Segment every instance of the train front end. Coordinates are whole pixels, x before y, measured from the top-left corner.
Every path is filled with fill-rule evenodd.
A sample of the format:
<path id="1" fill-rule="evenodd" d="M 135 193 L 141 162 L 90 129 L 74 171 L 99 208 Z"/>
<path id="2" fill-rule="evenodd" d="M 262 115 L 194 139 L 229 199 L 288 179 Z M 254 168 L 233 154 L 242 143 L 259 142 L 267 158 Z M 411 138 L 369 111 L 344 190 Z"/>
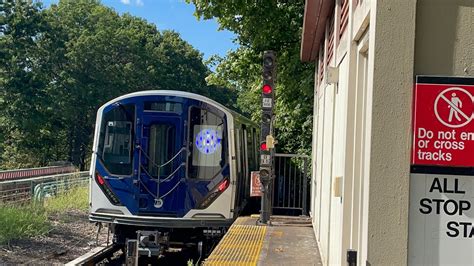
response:
<path id="1" fill-rule="evenodd" d="M 124 230 L 128 228 L 187 228 L 228 226 L 233 220 L 232 207 L 234 203 L 232 183 L 233 179 L 230 140 L 231 136 L 232 116 L 228 110 L 215 102 L 199 95 L 176 91 L 146 91 L 126 95 L 113 100 L 101 107 L 98 112 L 91 164 L 90 203 L 90 220 L 119 226 Z"/>

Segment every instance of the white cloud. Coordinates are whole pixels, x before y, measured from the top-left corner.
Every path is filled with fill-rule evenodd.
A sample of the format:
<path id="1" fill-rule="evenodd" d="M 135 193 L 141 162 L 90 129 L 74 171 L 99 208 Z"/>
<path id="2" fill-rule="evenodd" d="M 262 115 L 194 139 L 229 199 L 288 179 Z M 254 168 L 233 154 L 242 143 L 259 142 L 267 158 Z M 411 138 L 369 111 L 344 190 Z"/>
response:
<path id="1" fill-rule="evenodd" d="M 142 0 L 136 0 L 136 5 L 139 6 L 143 6 L 144 4 Z M 126 0 L 128 1 L 130 0 Z"/>
<path id="2" fill-rule="evenodd" d="M 130 0 L 120 0 L 121 2 L 122 3 L 126 5 L 129 5 L 130 4 Z"/>

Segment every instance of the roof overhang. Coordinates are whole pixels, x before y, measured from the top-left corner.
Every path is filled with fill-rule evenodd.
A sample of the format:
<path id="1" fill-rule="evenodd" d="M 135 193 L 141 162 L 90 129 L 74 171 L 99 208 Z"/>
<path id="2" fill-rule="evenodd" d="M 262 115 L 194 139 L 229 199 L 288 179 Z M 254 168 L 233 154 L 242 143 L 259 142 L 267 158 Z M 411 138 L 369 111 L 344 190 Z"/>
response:
<path id="1" fill-rule="evenodd" d="M 300 54 L 300 57 L 303 62 L 308 62 L 315 61 L 318 55 L 320 43 L 324 38 L 325 28 L 326 22 L 331 11 L 334 6 L 334 0 L 306 0 L 304 14 L 303 29 Z"/>

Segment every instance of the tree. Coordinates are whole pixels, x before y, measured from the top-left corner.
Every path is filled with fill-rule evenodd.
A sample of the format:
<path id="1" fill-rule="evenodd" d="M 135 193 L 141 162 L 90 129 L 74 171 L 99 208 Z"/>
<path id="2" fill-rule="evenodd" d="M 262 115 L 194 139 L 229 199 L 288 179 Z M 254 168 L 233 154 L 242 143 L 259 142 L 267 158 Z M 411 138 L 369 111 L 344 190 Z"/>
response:
<path id="1" fill-rule="evenodd" d="M 238 106 L 255 120 L 259 122 L 260 110 L 261 64 L 261 55 L 264 50 L 274 50 L 277 54 L 278 68 L 277 87 L 276 91 L 277 99 L 276 109 L 277 117 L 276 121 L 277 137 L 279 141 L 278 148 L 288 152 L 300 152 L 309 153 L 311 149 L 312 107 L 314 71 L 313 65 L 301 63 L 299 59 L 300 40 L 304 9 L 304 1 L 296 1 L 274 0 L 270 1 L 198 0 L 186 0 L 195 4 L 197 17 L 204 19 L 216 18 L 220 25 L 221 29 L 227 29 L 237 34 L 237 42 L 242 46 L 235 51 L 230 52 L 225 58 L 214 58 L 214 63 L 218 65 L 215 72 L 207 78 L 208 83 L 231 87 L 239 92 Z"/>
<path id="2" fill-rule="evenodd" d="M 33 154 L 41 154 L 46 147 L 37 143 L 36 139 L 47 144 L 51 139 L 42 128 L 48 117 L 48 111 L 46 107 L 50 101 L 45 90 L 47 80 L 42 70 L 38 56 L 40 51 L 36 40 L 48 29 L 43 16 L 39 10 L 40 4 L 33 4 L 22 1 L 6 1 L 1 5 L 2 9 L 0 13 L 0 76 L 0 102 L 1 118 L 0 133 L 2 156 L 1 160 L 9 160 L 8 167 L 15 167 L 19 164 L 27 166 L 44 163 L 45 158 L 41 156 L 33 156 Z M 20 154 L 30 154 L 24 157 Z"/>
<path id="3" fill-rule="evenodd" d="M 159 89 L 177 89 L 203 94 L 227 104 L 235 104 L 235 98 L 232 92 L 222 87 L 206 84 L 205 78 L 210 72 L 203 62 L 202 54 L 180 38 L 179 34 L 171 31 L 158 32 L 155 25 L 128 14 L 120 15 L 96 1 L 71 1 L 63 0 L 47 9 L 41 9 L 40 5 L 22 1 L 6 2 L 1 20 L 2 34 L 0 38 L 2 66 L 0 80 L 2 87 L 0 94 L 1 118 L 2 122 L 0 140 L 4 140 L 0 146 L 1 158 L 0 165 L 5 168 L 46 165 L 49 161 L 68 160 L 84 170 L 91 149 L 96 111 L 104 103 L 118 96 L 135 91 Z"/>

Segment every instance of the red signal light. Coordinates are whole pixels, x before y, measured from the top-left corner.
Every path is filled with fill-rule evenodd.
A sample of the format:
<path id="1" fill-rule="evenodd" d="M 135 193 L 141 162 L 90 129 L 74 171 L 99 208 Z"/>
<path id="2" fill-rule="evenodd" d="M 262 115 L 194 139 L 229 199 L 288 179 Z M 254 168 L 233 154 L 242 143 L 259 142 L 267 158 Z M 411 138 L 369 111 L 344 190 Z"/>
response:
<path id="1" fill-rule="evenodd" d="M 272 88 L 271 86 L 266 84 L 266 85 L 263 86 L 262 91 L 264 94 L 268 94 L 272 93 Z"/>
<path id="2" fill-rule="evenodd" d="M 260 148 L 262 150 L 267 150 L 267 147 L 266 142 L 262 142 L 264 143 L 261 143 Z"/>

